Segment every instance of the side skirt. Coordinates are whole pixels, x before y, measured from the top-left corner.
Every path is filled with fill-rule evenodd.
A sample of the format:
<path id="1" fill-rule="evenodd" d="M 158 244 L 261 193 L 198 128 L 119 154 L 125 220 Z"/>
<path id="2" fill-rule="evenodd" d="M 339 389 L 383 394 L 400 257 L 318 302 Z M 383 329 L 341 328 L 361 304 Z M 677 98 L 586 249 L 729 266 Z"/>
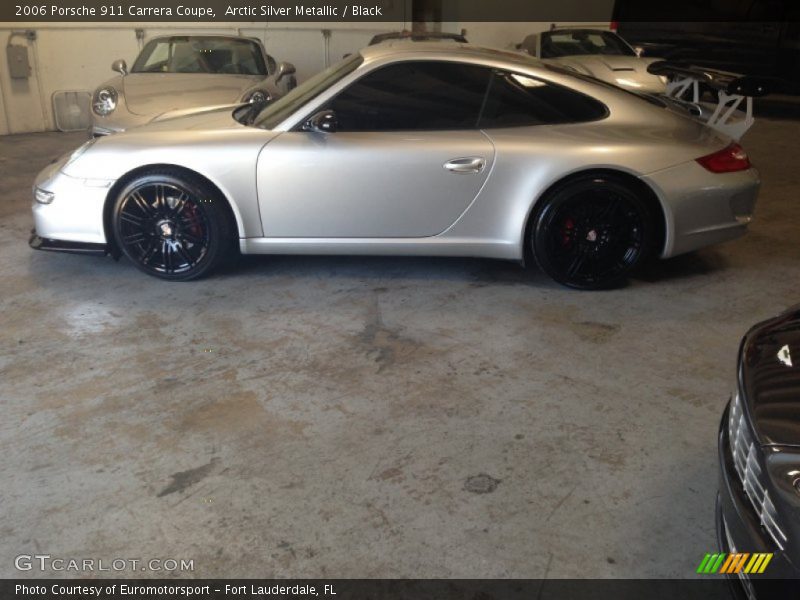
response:
<path id="1" fill-rule="evenodd" d="M 471 238 L 245 238 L 240 240 L 240 249 L 243 254 L 371 255 L 477 257 L 523 261 L 522 248 L 517 244 L 506 241 Z"/>

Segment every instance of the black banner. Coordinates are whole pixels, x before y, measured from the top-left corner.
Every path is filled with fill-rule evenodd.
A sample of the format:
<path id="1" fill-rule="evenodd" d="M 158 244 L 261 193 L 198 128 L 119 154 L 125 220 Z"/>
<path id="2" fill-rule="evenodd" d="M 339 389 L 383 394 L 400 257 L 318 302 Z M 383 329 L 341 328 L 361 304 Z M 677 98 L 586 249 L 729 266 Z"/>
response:
<path id="1" fill-rule="evenodd" d="M 382 22 L 396 21 L 459 22 L 507 21 L 558 22 L 662 21 L 762 21 L 783 22 L 800 20 L 800 3 L 790 0 L 754 0 L 744 3 L 703 0 L 671 0 L 667 2 L 647 2 L 640 0 L 253 0 L 4 0 L 0 5 L 0 21 L 5 22 L 258 22 Z"/>
<path id="2" fill-rule="evenodd" d="M 730 600 L 731 586 L 724 577 L 714 576 L 689 580 L 624 580 L 614 579 L 592 580 L 351 580 L 180 580 L 3 580 L 0 584 L 0 597 L 4 600 L 82 600 L 91 598 L 106 600 L 155 600 L 168 599 L 207 600 L 270 600 L 274 599 L 301 600 L 315 599 L 330 600 L 593 600 L 600 598 L 623 600 Z M 787 591 L 792 588 L 789 582 L 771 582 Z M 774 597 L 787 597 L 781 592 Z"/>

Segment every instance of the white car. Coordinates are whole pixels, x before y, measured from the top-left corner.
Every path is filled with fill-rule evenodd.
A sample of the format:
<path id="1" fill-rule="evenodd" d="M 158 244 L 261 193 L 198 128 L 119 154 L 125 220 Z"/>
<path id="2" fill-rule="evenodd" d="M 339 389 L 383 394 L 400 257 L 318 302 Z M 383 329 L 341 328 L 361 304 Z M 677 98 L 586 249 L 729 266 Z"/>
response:
<path id="1" fill-rule="evenodd" d="M 663 94 L 666 88 L 667 78 L 649 73 L 647 69 L 650 64 L 661 59 L 641 57 L 641 50 L 634 49 L 618 35 L 611 31 L 595 29 L 575 28 L 562 29 L 557 28 L 538 34 L 530 34 L 516 47 L 520 50 L 541 59 L 546 63 L 552 64 L 578 72 L 636 92 L 659 94 Z"/>

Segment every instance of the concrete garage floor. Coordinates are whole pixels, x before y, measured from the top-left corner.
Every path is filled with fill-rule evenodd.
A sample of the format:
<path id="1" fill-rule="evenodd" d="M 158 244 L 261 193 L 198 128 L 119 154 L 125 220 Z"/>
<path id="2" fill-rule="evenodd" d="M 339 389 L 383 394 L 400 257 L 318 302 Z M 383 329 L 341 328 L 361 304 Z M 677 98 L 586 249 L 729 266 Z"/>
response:
<path id="1" fill-rule="evenodd" d="M 19 554 L 43 553 L 66 558 L 194 558 L 194 577 L 691 577 L 704 553 L 715 550 L 716 434 L 721 412 L 732 388 L 738 340 L 750 325 L 800 301 L 797 192 L 800 187 L 799 121 L 762 118 L 744 140 L 764 179 L 763 194 L 748 238 L 655 265 L 624 290 L 585 294 L 558 287 L 537 271 L 488 260 L 325 257 L 252 257 L 210 280 L 172 285 L 143 275 L 123 260 L 32 252 L 28 247 L 30 186 L 39 168 L 80 142 L 83 134 L 33 134 L 0 138 L 0 342 L 0 394 L 3 410 L 0 438 L 0 577 L 17 576 L 12 560 Z"/>

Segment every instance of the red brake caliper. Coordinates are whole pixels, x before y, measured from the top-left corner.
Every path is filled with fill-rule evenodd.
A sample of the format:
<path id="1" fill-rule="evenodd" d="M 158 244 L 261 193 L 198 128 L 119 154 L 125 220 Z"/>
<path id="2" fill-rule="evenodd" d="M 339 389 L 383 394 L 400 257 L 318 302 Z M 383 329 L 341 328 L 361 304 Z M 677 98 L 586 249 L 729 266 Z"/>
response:
<path id="1" fill-rule="evenodd" d="M 572 242 L 575 226 L 575 222 L 571 217 L 567 217 L 564 222 L 562 229 L 562 244 L 565 248 L 570 246 Z"/>
<path id="2" fill-rule="evenodd" d="M 187 203 L 186 212 L 188 212 L 190 225 L 189 230 L 192 235 L 199 239 L 202 238 L 202 229 L 200 216 L 197 207 L 192 203 Z"/>

